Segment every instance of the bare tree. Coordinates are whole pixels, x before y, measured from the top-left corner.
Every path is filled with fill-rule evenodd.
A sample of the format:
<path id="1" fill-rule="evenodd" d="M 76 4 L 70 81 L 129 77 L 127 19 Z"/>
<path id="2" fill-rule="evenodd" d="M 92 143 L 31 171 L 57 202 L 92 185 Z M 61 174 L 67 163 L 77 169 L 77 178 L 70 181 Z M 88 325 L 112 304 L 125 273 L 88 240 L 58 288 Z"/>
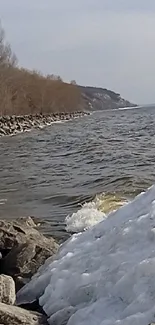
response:
<path id="1" fill-rule="evenodd" d="M 61 81 L 62 82 L 63 81 L 61 77 L 57 75 L 52 74 L 48 74 L 47 77 L 47 79 L 55 81 Z"/>
<path id="2" fill-rule="evenodd" d="M 10 44 L 6 42 L 5 37 L 5 32 L 0 22 L 0 66 L 16 66 L 17 64 L 17 59 L 16 55 L 12 52 Z"/>
<path id="3" fill-rule="evenodd" d="M 70 84 L 74 85 L 78 85 L 77 84 L 75 80 L 71 80 L 70 83 Z"/>
<path id="4" fill-rule="evenodd" d="M 0 23 L 0 115 L 21 115 L 41 113 L 46 114 L 46 113 L 63 112 L 72 112 L 76 110 L 81 102 L 82 99 L 80 91 L 75 85 L 64 83 L 60 76 L 57 76 L 53 74 L 45 76 L 38 71 L 30 71 L 23 68 L 19 68 L 17 65 L 17 61 L 16 57 L 12 51 L 10 45 L 6 42 L 4 30 Z"/>

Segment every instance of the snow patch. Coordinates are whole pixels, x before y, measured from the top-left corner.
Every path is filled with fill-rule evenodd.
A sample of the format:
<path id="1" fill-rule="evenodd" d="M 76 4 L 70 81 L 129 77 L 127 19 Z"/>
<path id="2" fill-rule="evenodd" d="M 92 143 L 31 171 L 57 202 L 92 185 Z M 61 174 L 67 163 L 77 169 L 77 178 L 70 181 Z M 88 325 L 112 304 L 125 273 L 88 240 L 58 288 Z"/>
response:
<path id="1" fill-rule="evenodd" d="M 153 186 L 144 193 L 141 194 L 132 201 L 111 214 L 106 218 L 95 226 L 80 234 L 75 234 L 65 243 L 61 247 L 53 262 L 53 258 L 49 258 L 27 285 L 17 293 L 17 304 L 27 303 L 39 298 L 39 302 L 49 317 L 49 324 L 86 325 L 147 325 L 152 322 L 155 322 L 155 186 Z"/>

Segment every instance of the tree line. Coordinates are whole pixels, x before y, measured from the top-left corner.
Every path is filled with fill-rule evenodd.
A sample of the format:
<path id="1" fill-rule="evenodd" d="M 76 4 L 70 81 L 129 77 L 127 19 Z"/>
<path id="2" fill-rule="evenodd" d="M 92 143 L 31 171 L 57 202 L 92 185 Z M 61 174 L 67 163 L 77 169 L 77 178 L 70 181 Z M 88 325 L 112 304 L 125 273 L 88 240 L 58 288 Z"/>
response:
<path id="1" fill-rule="evenodd" d="M 80 109 L 82 106 L 82 98 L 81 93 L 74 80 L 70 82 L 70 84 L 63 82 L 60 76 L 56 76 L 52 74 L 45 76 L 43 76 L 40 72 L 27 70 L 18 66 L 18 61 L 16 56 L 13 52 L 9 43 L 6 42 L 5 35 L 5 31 L 0 24 L 0 115 L 20 115 L 62 112 L 73 112 Z"/>

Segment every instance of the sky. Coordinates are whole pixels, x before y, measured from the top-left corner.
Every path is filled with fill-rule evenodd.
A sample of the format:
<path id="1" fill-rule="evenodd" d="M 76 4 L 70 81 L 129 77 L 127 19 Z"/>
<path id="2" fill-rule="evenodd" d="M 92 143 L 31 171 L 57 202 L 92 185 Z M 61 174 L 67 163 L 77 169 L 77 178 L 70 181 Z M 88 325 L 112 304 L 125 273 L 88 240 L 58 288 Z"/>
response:
<path id="1" fill-rule="evenodd" d="M 53 74 L 60 75 L 65 81 L 76 80 L 77 84 L 97 86 L 110 89 L 120 93 L 122 97 L 140 104 L 155 103 L 155 0 L 41 0 L 0 0 L 0 16 L 1 22 L 5 30 L 7 39 L 10 43 L 19 60 L 19 65 L 29 69 L 35 69 L 47 74 Z"/>

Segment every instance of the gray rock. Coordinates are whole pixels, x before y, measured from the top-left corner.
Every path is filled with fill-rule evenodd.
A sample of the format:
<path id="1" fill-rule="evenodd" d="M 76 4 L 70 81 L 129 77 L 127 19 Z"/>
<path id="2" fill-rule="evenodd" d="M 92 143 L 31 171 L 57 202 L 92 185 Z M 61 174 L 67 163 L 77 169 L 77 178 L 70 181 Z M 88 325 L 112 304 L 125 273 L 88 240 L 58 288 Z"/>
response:
<path id="1" fill-rule="evenodd" d="M 3 129 L 7 135 L 8 134 L 10 133 L 10 128 L 7 124 L 3 126 Z"/>
<path id="2" fill-rule="evenodd" d="M 15 284 L 13 279 L 12 278 L 12 277 L 4 275 L 0 275 L 0 302 L 10 305 L 12 305 L 14 304 L 16 299 L 15 288 Z"/>
<path id="3" fill-rule="evenodd" d="M 47 321 L 46 316 L 42 315 L 38 313 L 29 311 L 15 306 L 9 306 L 9 308 L 6 304 L 0 303 L 0 320 L 1 324 L 8 325 L 46 325 L 47 323 Z"/>
<path id="4" fill-rule="evenodd" d="M 2 135 L 6 135 L 6 131 L 2 128 L 2 125 L 0 129 L 0 134 Z"/>
<path id="5" fill-rule="evenodd" d="M 12 115 L 14 116 L 0 116 L 0 136 L 16 134 L 20 132 L 32 130 L 30 129 L 35 128 L 42 128 L 42 127 L 50 124 L 55 121 L 66 120 L 68 120 L 72 118 L 76 118 L 85 115 L 89 115 L 89 113 L 80 112 L 68 113 L 63 113 L 59 112 L 61 113 L 45 114 L 41 114 L 18 116 Z"/>
<path id="6" fill-rule="evenodd" d="M 15 281 L 16 286 L 16 290 L 19 290 L 32 276 L 45 261 L 49 257 L 55 254 L 58 250 L 59 246 L 53 238 L 46 238 L 43 234 L 39 233 L 37 229 L 35 224 L 31 218 L 22 218 L 10 222 L 6 221 L 0 221 L 0 250 L 2 253 L 3 258 L 0 260 L 2 273 L 12 276 Z"/>

